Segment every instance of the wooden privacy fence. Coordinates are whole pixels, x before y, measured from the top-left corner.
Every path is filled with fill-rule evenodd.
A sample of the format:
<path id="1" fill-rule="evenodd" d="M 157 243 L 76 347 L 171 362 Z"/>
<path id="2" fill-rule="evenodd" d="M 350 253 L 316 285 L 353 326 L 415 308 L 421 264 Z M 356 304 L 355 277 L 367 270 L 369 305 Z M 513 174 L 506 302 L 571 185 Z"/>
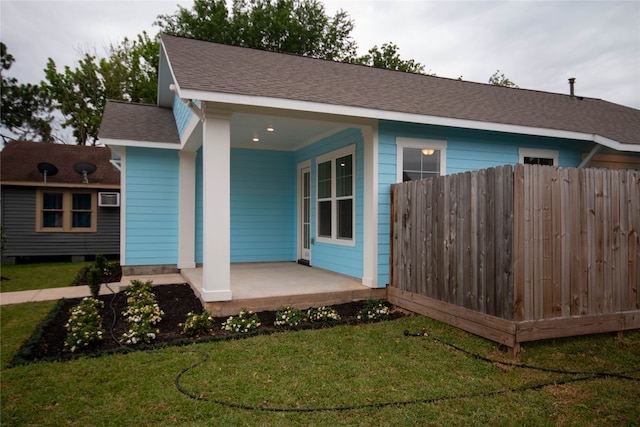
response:
<path id="1" fill-rule="evenodd" d="M 391 185 L 391 256 L 389 300 L 398 305 L 430 316 L 507 345 L 517 350 L 520 342 L 556 337 L 640 328 L 640 172 L 598 169 L 574 169 L 519 164 L 513 168 L 509 165 L 495 168 Z"/>

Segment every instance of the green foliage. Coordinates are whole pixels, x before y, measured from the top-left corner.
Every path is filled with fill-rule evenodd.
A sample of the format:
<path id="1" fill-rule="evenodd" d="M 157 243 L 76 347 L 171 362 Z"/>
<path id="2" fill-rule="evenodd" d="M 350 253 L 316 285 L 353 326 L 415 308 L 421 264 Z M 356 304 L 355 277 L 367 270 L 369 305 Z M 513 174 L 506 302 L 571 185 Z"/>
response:
<path id="1" fill-rule="evenodd" d="M 203 312 L 199 314 L 194 312 L 189 312 L 186 319 L 185 323 L 181 325 L 185 334 L 193 337 L 198 336 L 205 335 L 211 333 L 214 321 L 210 313 L 206 312 Z"/>
<path id="2" fill-rule="evenodd" d="M 16 78 L 6 77 L 5 72 L 10 69 L 15 59 L 12 55 L 8 53 L 7 47 L 4 43 L 0 42 L 1 59 L 0 59 L 2 79 L 1 88 L 1 99 L 2 113 L 0 117 L 0 124 L 16 135 L 17 139 L 32 140 L 39 140 L 45 142 L 53 142 L 52 129 L 50 123 L 54 117 L 51 115 L 52 107 L 51 101 L 46 92 L 40 85 L 26 84 L 19 84 Z"/>
<path id="3" fill-rule="evenodd" d="M 78 145 L 95 144 L 105 104 L 107 99 L 147 103 L 155 103 L 156 98 L 159 49 L 158 43 L 143 32 L 134 40 L 125 39 L 120 45 L 110 45 L 106 57 L 100 57 L 87 53 L 79 60 L 75 69 L 65 65 L 64 71 L 59 72 L 53 59 L 49 58 L 45 71 L 46 81 L 42 85 L 53 102 L 53 106 L 61 111 L 65 118 L 62 127 L 72 127 Z"/>
<path id="4" fill-rule="evenodd" d="M 128 329 L 122 336 L 120 341 L 125 344 L 130 344 L 149 343 L 155 338 L 159 330 L 156 326 L 162 319 L 164 313 L 157 303 L 155 295 L 152 291 L 151 287 L 152 281 L 143 282 L 138 280 L 133 280 L 125 291 L 127 298 L 127 309 L 122 312 L 128 325 Z"/>
<path id="5" fill-rule="evenodd" d="M 507 78 L 505 77 L 504 73 L 500 73 L 500 70 L 497 70 L 489 79 L 488 83 L 492 85 L 507 87 L 518 88 L 518 86 L 513 82 Z"/>
<path id="6" fill-rule="evenodd" d="M 377 299 L 369 299 L 364 302 L 362 309 L 359 310 L 356 316 L 358 320 L 362 320 L 366 321 L 371 320 L 379 320 L 384 319 L 389 317 L 390 313 L 390 308 L 381 301 Z"/>
<path id="7" fill-rule="evenodd" d="M 72 352 L 89 345 L 95 341 L 103 340 L 102 318 L 99 313 L 100 309 L 104 307 L 104 303 L 96 298 L 90 297 L 85 297 L 77 306 L 70 310 L 70 317 L 65 327 L 67 331 L 65 343 L 65 348 Z"/>
<path id="8" fill-rule="evenodd" d="M 305 314 L 299 309 L 291 307 L 286 307 L 276 313 L 274 322 L 274 326 L 281 328 L 290 329 L 294 329 L 302 325 L 305 320 Z"/>
<path id="9" fill-rule="evenodd" d="M 191 10 L 181 7 L 172 15 L 160 15 L 156 23 L 162 33 L 234 45 L 302 55 L 333 60 L 349 60 L 355 56 L 356 45 L 350 34 L 355 25 L 346 12 L 340 10 L 332 17 L 327 15 L 323 4 L 315 0 L 235 0 L 229 13 L 224 0 L 196 0 Z"/>
<path id="10" fill-rule="evenodd" d="M 88 272 L 88 284 L 91 294 L 93 298 L 97 298 L 99 295 L 100 288 L 102 280 L 102 270 L 94 266 L 94 267 L 90 268 Z"/>
<path id="11" fill-rule="evenodd" d="M 384 43 L 380 49 L 377 45 L 370 49 L 367 54 L 361 57 L 355 58 L 352 62 L 374 67 L 406 72 L 422 74 L 425 74 L 425 67 L 421 64 L 413 60 L 404 60 L 400 58 L 398 46 L 390 42 L 391 43 Z"/>
<path id="12" fill-rule="evenodd" d="M 310 308 L 307 312 L 306 318 L 308 322 L 315 323 L 329 323 L 339 321 L 340 317 L 336 310 L 331 307 L 323 306 L 316 308 Z"/>
<path id="13" fill-rule="evenodd" d="M 222 325 L 222 329 L 230 332 L 237 333 L 247 333 L 259 327 L 261 324 L 259 321 L 258 316 L 253 312 L 243 308 L 240 312 L 238 316 L 230 316 Z"/>

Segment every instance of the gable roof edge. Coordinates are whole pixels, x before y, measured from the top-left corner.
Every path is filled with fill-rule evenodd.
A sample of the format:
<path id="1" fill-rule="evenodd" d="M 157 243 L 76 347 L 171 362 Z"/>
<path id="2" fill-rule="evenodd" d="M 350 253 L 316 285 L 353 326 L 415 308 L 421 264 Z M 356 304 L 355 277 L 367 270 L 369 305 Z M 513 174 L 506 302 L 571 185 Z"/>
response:
<path id="1" fill-rule="evenodd" d="M 640 152 L 640 144 L 634 144 L 624 143 L 596 134 L 548 128 L 480 121 L 393 111 L 386 111 L 362 107 L 333 104 L 328 104 L 297 100 L 214 92 L 208 92 L 190 89 L 181 90 L 176 87 L 176 92 L 181 99 L 197 99 L 203 101 L 227 104 L 259 107 L 301 111 L 334 115 L 347 116 L 362 119 L 373 119 L 433 125 L 528 135 L 577 140 L 596 143 L 619 151 Z"/>

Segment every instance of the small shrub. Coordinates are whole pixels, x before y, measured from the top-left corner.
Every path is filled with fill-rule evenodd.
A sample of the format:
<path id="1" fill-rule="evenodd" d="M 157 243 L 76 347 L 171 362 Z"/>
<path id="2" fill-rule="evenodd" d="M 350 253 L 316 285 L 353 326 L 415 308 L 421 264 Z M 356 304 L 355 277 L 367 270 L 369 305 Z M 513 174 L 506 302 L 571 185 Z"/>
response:
<path id="1" fill-rule="evenodd" d="M 324 306 L 316 308 L 312 308 L 307 311 L 307 320 L 312 323 L 328 323 L 340 320 L 340 317 L 336 310 L 331 307 Z"/>
<path id="2" fill-rule="evenodd" d="M 388 318 L 390 313 L 390 309 L 382 301 L 375 299 L 369 299 L 364 302 L 363 308 L 358 311 L 357 315 L 357 319 L 365 321 L 374 320 L 378 320 Z"/>
<path id="3" fill-rule="evenodd" d="M 125 291 L 127 298 L 127 309 L 121 313 L 124 316 L 129 328 L 122 336 L 120 341 L 126 344 L 148 343 L 155 339 L 160 330 L 155 326 L 161 321 L 164 314 L 157 303 L 155 295 L 151 289 L 151 281 L 144 282 L 135 280 L 131 284 Z"/>
<path id="4" fill-rule="evenodd" d="M 222 329 L 228 331 L 236 333 L 246 333 L 258 328 L 261 324 L 256 314 L 248 310 L 243 308 L 240 312 L 238 316 L 230 316 L 222 325 Z"/>
<path id="5" fill-rule="evenodd" d="M 92 298 L 98 298 L 102 279 L 102 275 L 101 270 L 93 266 L 88 272 L 88 284 L 91 294 Z"/>
<path id="6" fill-rule="evenodd" d="M 299 326 L 304 322 L 305 318 L 304 313 L 300 310 L 296 308 L 291 307 L 287 307 L 277 312 L 275 317 L 274 326 L 289 329 L 293 329 Z"/>
<path id="7" fill-rule="evenodd" d="M 91 297 L 86 297 L 76 306 L 70 310 L 70 316 L 68 321 L 65 326 L 67 333 L 65 344 L 65 348 L 74 353 L 78 348 L 85 347 L 95 341 L 103 340 L 102 318 L 99 314 L 99 310 L 104 307 L 104 302 Z"/>
<path id="8" fill-rule="evenodd" d="M 212 331 L 212 327 L 214 322 L 212 317 L 209 313 L 205 312 L 199 314 L 192 312 L 187 313 L 187 318 L 184 324 L 180 324 L 183 328 L 183 333 L 193 337 L 208 334 Z"/>
<path id="9" fill-rule="evenodd" d="M 98 269 L 103 275 L 108 273 L 109 269 L 109 265 L 107 259 L 103 255 L 99 254 L 98 253 L 95 257 L 94 263 L 94 267 Z"/>

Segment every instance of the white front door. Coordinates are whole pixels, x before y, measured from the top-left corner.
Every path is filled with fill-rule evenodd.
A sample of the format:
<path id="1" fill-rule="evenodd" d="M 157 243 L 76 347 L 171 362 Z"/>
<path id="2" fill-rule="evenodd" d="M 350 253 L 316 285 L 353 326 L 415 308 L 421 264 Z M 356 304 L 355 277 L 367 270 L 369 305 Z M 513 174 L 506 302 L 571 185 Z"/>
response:
<path id="1" fill-rule="evenodd" d="M 298 246 L 299 262 L 303 264 L 309 265 L 311 260 L 311 178 L 310 167 L 304 167 L 299 169 L 298 186 L 300 190 L 299 198 L 298 219 Z"/>

